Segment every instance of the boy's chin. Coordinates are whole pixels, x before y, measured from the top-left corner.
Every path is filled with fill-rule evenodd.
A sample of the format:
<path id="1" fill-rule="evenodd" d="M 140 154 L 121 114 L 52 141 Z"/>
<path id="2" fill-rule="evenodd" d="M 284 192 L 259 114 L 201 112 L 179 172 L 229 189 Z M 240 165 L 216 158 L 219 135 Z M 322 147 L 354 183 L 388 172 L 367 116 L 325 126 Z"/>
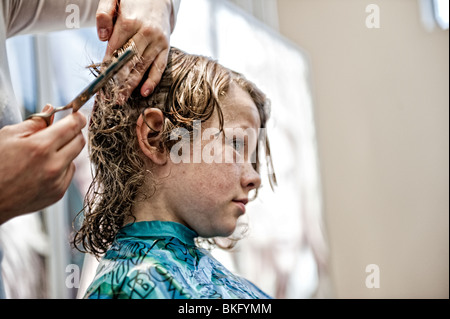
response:
<path id="1" fill-rule="evenodd" d="M 216 228 L 204 233 L 206 235 L 202 236 L 198 231 L 200 237 L 206 238 L 210 238 L 221 237 L 225 238 L 230 236 L 235 232 L 237 224 L 236 221 L 234 223 L 224 224 L 219 227 Z"/>

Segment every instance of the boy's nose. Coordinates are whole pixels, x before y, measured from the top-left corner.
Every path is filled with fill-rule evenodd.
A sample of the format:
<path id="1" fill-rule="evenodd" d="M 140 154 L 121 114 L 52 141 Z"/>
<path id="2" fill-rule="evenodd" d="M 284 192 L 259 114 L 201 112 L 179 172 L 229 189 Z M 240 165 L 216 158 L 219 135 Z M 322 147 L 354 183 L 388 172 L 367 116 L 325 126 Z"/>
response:
<path id="1" fill-rule="evenodd" d="M 241 179 L 241 186 L 245 189 L 249 191 L 253 190 L 254 189 L 258 189 L 261 185 L 261 179 L 260 174 L 256 171 L 251 163 L 245 163 L 244 166 Z"/>

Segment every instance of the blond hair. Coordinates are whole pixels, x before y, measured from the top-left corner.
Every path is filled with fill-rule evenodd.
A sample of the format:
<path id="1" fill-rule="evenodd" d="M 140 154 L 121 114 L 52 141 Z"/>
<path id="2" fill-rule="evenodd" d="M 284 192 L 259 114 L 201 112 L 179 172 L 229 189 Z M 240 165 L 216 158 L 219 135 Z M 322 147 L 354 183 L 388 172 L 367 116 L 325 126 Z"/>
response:
<path id="1" fill-rule="evenodd" d="M 160 82 L 151 95 L 145 98 L 140 95 L 140 85 L 124 105 L 118 105 L 114 88 L 119 85 L 112 82 L 97 95 L 89 127 L 89 144 L 90 158 L 95 170 L 93 180 L 85 199 L 84 219 L 80 228 L 75 234 L 73 244 L 78 249 L 99 256 L 109 248 L 126 219 L 133 218 L 132 209 L 140 189 L 144 186 L 147 174 L 152 172 L 146 171 L 142 153 L 136 137 L 136 123 L 141 113 L 148 108 L 158 108 L 163 112 L 165 119 L 162 131 L 153 133 L 161 135 L 161 147 L 168 151 L 178 141 L 169 139 L 171 132 L 177 128 L 184 128 L 192 132 L 194 121 L 207 121 L 217 111 L 221 131 L 224 123 L 220 102 L 227 93 L 232 80 L 251 96 L 259 112 L 261 123 L 261 128 L 265 128 L 269 113 L 269 104 L 265 95 L 252 83 L 247 80 L 240 74 L 227 69 L 210 58 L 189 54 L 175 48 L 171 48 L 167 66 Z M 262 136 L 269 164 L 271 166 L 270 151 L 267 136 Z M 259 159 L 255 164 L 255 169 L 259 171 Z M 273 177 L 270 183 L 277 183 Z"/>

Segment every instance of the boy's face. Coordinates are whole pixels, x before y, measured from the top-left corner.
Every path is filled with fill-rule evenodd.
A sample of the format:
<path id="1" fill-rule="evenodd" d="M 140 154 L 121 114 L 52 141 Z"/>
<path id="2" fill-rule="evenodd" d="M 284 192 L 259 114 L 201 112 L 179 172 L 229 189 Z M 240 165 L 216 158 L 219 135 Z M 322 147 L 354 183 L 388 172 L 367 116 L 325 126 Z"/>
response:
<path id="1" fill-rule="evenodd" d="M 230 87 L 228 94 L 221 100 L 221 104 L 224 117 L 224 132 L 220 135 L 214 136 L 219 130 L 219 121 L 217 113 L 207 121 L 201 124 L 202 134 L 196 137 L 190 147 L 190 160 L 182 162 L 169 160 L 168 167 L 169 175 L 160 186 L 170 215 L 172 220 L 186 225 L 194 230 L 202 237 L 229 236 L 235 230 L 238 218 L 245 213 L 245 205 L 248 201 L 249 192 L 259 187 L 261 182 L 259 174 L 254 170 L 255 155 L 260 125 L 260 117 L 256 106 L 248 93 L 233 83 Z"/>

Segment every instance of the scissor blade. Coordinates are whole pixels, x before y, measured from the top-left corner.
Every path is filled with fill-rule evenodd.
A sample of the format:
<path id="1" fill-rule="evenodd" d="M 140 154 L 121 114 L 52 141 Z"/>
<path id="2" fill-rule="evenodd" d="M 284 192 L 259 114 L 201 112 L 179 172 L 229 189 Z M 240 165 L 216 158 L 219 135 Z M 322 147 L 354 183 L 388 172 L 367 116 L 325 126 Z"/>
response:
<path id="1" fill-rule="evenodd" d="M 131 60 L 136 53 L 131 46 L 124 51 L 124 53 L 119 56 L 116 61 L 110 64 L 107 69 L 103 72 L 93 81 L 72 101 L 68 105 L 72 106 L 73 112 L 77 112 L 83 105 L 105 85 L 125 64 Z"/>

